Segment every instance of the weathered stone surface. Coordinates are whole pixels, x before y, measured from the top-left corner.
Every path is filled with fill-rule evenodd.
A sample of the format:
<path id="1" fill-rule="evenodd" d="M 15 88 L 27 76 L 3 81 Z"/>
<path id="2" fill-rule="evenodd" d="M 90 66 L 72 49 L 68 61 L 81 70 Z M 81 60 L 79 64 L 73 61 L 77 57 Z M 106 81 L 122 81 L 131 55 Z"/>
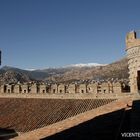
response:
<path id="1" fill-rule="evenodd" d="M 126 43 L 127 49 L 126 47 L 128 61 L 129 75 L 130 85 L 132 94 L 133 93 L 138 93 L 138 92 L 140 89 L 140 73 L 139 75 L 140 69 L 140 39 L 138 38 L 137 37 L 137 33 L 135 31 L 131 31 L 133 32 L 128 33 L 126 39 Z"/>

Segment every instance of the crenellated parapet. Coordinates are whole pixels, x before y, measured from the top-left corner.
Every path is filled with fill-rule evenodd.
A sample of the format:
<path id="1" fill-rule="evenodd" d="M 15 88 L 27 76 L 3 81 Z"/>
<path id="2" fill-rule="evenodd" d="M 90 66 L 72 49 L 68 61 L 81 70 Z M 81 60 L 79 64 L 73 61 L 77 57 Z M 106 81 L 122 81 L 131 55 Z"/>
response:
<path id="1" fill-rule="evenodd" d="M 28 83 L 22 84 L 14 84 L 10 85 L 6 84 L 7 85 L 1 85 L 0 88 L 0 93 L 9 93 L 26 94 L 48 94 L 46 93 L 51 94 L 84 94 L 88 93 L 95 94 L 101 93 L 105 94 L 112 93 L 122 93 L 123 89 L 123 84 L 120 82 L 97 82 L 93 83 L 83 83 L 79 84 L 75 83 L 65 84 L 61 83 L 57 84 L 35 84 L 37 83 L 32 84 Z"/>
<path id="2" fill-rule="evenodd" d="M 129 32 L 126 36 L 126 50 L 130 49 L 134 47 L 140 46 L 140 38 L 138 38 L 138 35 L 139 31 L 133 31 Z"/>

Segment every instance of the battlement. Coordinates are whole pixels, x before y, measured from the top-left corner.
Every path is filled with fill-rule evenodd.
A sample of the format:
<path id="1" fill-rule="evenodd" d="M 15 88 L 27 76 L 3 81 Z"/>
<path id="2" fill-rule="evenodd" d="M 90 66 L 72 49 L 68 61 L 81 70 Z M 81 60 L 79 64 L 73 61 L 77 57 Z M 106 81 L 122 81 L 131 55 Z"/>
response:
<path id="1" fill-rule="evenodd" d="M 75 83 L 67 84 L 40 84 L 32 83 L 34 84 L 29 83 L 21 84 L 16 84 L 8 85 L 10 84 L 2 85 L 0 87 L 0 93 L 8 93 L 13 94 L 11 93 L 30 94 L 30 93 L 37 94 L 58 94 L 56 95 L 63 94 L 73 94 L 78 93 L 82 94 L 89 93 L 94 94 L 101 93 L 105 94 L 112 93 L 122 93 L 124 90 L 126 86 L 124 83 L 118 82 L 104 82 L 100 83 L 98 82 L 94 82 L 96 83 L 91 83 L 73 84 Z"/>
<path id="2" fill-rule="evenodd" d="M 132 31 L 128 33 L 126 37 L 126 50 L 131 49 L 129 48 L 140 46 L 140 40 L 139 35 L 140 31 Z"/>

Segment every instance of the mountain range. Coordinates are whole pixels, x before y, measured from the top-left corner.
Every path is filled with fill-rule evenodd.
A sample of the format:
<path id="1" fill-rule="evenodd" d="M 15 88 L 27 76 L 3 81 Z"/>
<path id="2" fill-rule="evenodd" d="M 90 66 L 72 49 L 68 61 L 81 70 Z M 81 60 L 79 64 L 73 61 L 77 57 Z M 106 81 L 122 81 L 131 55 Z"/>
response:
<path id="1" fill-rule="evenodd" d="M 79 80 L 88 80 L 95 79 L 93 80 L 106 79 L 116 78 L 121 79 L 128 79 L 128 66 L 127 62 L 128 62 L 126 58 L 124 58 L 120 60 L 112 63 L 104 65 L 104 64 L 93 63 L 85 64 L 76 64 L 58 68 L 50 68 L 39 70 L 25 70 L 8 66 L 5 66 L 0 69 L 0 84 L 7 83 L 15 83 L 19 82 L 24 83 L 22 82 L 38 81 L 42 81 L 47 82 L 45 81 L 58 82 L 65 82 Z"/>

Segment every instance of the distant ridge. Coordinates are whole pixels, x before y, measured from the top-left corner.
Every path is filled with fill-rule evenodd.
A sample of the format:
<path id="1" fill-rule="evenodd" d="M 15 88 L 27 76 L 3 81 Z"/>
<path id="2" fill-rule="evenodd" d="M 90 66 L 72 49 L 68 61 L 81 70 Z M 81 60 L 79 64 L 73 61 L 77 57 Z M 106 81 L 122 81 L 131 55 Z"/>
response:
<path id="1" fill-rule="evenodd" d="M 22 82 L 28 82 L 33 80 L 36 81 L 42 81 L 47 82 L 45 81 L 62 82 L 78 80 L 103 79 L 115 78 L 122 79 L 128 79 L 128 66 L 127 62 L 128 62 L 126 58 L 124 58 L 120 60 L 112 63 L 110 64 L 100 64 L 96 63 L 80 64 L 68 65 L 70 66 L 55 68 L 48 68 L 40 70 L 41 69 L 37 70 L 33 69 L 34 70 L 25 70 L 9 66 L 5 66 L 0 69 L 0 76 L 3 80 L 2 79 L 1 83 L 5 83 L 8 82 L 7 77 L 7 72 L 11 80 L 8 80 L 16 83 L 17 81 Z"/>

